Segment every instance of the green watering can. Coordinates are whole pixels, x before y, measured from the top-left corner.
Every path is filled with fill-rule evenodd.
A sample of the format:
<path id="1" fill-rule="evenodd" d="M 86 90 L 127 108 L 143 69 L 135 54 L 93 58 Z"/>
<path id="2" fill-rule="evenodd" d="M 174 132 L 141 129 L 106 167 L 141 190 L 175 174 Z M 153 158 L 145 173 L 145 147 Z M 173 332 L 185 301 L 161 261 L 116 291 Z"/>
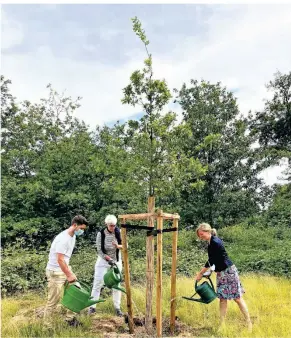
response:
<path id="1" fill-rule="evenodd" d="M 70 283 L 66 282 L 65 287 L 64 294 L 62 299 L 61 304 L 70 310 L 74 312 L 78 313 L 82 310 L 90 306 L 100 302 L 105 302 L 105 300 L 92 300 L 90 287 L 87 283 L 79 281 L 75 281 L 74 283 Z"/>
<path id="2" fill-rule="evenodd" d="M 197 280 L 196 279 L 195 286 L 195 293 L 190 297 L 181 297 L 188 300 L 189 300 L 198 302 L 206 304 L 208 304 L 214 300 L 217 296 L 212 282 L 209 276 L 202 276 L 210 281 L 210 284 L 206 281 L 199 285 L 198 284 Z M 193 297 L 197 294 L 201 297 L 200 299 L 194 298 Z"/>
<path id="3" fill-rule="evenodd" d="M 120 271 L 116 264 L 113 262 L 108 262 L 111 266 L 104 276 L 104 278 L 103 278 L 105 286 L 106 286 L 111 289 L 111 288 L 119 290 L 125 293 L 126 293 L 125 289 L 120 286 L 120 284 L 121 280 L 122 280 Z"/>

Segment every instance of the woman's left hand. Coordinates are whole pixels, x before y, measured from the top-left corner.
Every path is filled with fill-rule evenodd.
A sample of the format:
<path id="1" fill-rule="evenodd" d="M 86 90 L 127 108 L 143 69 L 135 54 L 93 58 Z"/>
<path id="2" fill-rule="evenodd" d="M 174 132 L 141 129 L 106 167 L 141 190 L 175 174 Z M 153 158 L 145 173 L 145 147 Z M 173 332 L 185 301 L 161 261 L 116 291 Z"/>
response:
<path id="1" fill-rule="evenodd" d="M 199 274 L 198 272 L 195 278 L 195 280 L 200 281 L 202 279 L 203 275 L 199 272 Z"/>

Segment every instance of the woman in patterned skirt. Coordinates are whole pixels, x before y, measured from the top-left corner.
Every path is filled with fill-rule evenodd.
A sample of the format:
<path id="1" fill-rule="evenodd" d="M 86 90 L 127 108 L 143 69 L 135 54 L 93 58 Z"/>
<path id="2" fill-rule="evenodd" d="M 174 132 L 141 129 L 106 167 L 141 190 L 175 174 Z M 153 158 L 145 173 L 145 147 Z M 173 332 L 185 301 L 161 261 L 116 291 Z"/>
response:
<path id="1" fill-rule="evenodd" d="M 217 274 L 217 294 L 220 301 L 220 323 L 222 328 L 224 325 L 227 309 L 227 301 L 233 299 L 238 305 L 245 318 L 249 331 L 253 330 L 247 306 L 242 296 L 244 291 L 240 282 L 237 268 L 235 266 L 229 258 L 223 244 L 222 240 L 218 238 L 216 230 L 206 223 L 201 223 L 196 230 L 197 235 L 200 239 L 208 242 L 208 260 L 205 265 L 196 276 L 197 281 L 201 280 L 204 274 L 210 267 L 215 266 L 215 271 Z"/>

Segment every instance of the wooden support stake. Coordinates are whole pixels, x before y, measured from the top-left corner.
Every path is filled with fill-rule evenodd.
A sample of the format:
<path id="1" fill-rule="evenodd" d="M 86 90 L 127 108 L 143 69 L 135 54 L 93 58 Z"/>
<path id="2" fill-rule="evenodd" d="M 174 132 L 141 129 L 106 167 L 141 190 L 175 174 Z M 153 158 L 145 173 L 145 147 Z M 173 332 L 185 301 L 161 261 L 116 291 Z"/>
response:
<path id="1" fill-rule="evenodd" d="M 178 231 L 179 230 L 173 232 L 172 239 L 172 261 L 171 282 L 171 296 L 170 317 L 170 330 L 173 335 L 175 328 L 175 320 L 176 300 L 176 277 L 177 257 L 177 249 L 178 235 Z M 173 228 L 177 228 L 178 229 L 178 218 L 175 218 L 173 222 Z"/>
<path id="2" fill-rule="evenodd" d="M 126 228 L 121 228 L 122 244 L 123 257 L 124 267 L 125 282 L 127 299 L 128 320 L 129 328 L 130 333 L 134 333 L 133 310 L 132 312 L 132 309 L 131 291 L 130 282 L 130 273 L 129 269 L 128 252 L 127 238 L 126 231 L 127 233 Z M 125 219 L 122 219 L 122 224 L 125 224 Z"/>
<path id="3" fill-rule="evenodd" d="M 146 304 L 145 325 L 146 330 L 149 335 L 153 334 L 152 333 L 152 301 L 153 297 L 154 277 L 154 236 L 147 236 L 146 241 Z M 155 196 L 149 196 L 148 201 L 148 214 L 154 214 L 155 210 Z M 148 227 L 154 227 L 154 218 L 153 216 L 148 219 Z"/>
<path id="4" fill-rule="evenodd" d="M 120 219 L 137 220 L 148 220 L 149 217 L 151 217 L 155 216 L 154 213 L 142 213 L 140 214 L 133 214 L 119 215 L 118 218 Z M 150 196 L 149 198 L 151 198 Z"/>
<path id="5" fill-rule="evenodd" d="M 180 216 L 177 214 L 163 213 L 162 215 L 164 220 L 167 219 L 173 220 L 174 219 L 180 219 Z"/>
<path id="6" fill-rule="evenodd" d="M 157 234 L 157 282 L 156 303 L 156 319 L 157 337 L 161 337 L 162 335 L 162 233 L 158 233 L 160 234 Z M 162 230 L 163 228 L 163 222 L 162 211 L 161 209 L 158 213 L 157 222 L 157 230 Z"/>

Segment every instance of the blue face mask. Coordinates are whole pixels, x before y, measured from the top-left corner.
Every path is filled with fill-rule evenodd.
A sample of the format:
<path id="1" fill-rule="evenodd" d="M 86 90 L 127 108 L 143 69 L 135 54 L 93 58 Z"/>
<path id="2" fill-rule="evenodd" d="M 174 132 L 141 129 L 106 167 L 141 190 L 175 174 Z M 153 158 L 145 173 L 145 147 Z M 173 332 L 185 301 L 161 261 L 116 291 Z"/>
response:
<path id="1" fill-rule="evenodd" d="M 82 235 L 84 232 L 84 230 L 83 229 L 79 229 L 75 231 L 74 232 L 76 236 L 78 236 Z"/>

